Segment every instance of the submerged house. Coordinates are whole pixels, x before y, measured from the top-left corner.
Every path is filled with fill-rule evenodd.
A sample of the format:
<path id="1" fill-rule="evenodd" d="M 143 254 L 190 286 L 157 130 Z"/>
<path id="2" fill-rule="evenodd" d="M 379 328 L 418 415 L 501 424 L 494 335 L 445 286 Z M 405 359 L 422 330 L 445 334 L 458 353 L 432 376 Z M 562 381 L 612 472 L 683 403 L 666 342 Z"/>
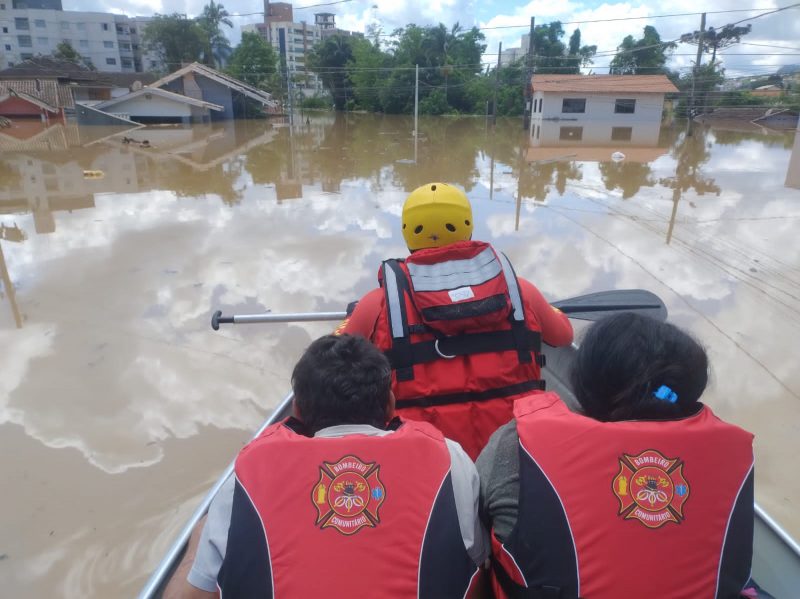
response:
<path id="1" fill-rule="evenodd" d="M 93 108 L 108 114 L 139 123 L 194 123 L 211 121 L 213 113 L 223 113 L 224 106 L 154 87 L 144 87 L 127 94 L 96 104 Z"/>
<path id="2" fill-rule="evenodd" d="M 211 118 L 215 120 L 230 119 L 248 115 L 248 108 L 253 106 L 267 114 L 278 114 L 281 110 L 280 104 L 268 93 L 214 69 L 198 63 L 192 63 L 152 83 L 150 88 L 158 88 L 221 106 L 222 110 L 214 113 Z"/>
<path id="3" fill-rule="evenodd" d="M 64 110 L 36 96 L 17 90 L 12 87 L 5 87 L 0 86 L 0 116 L 20 118 L 37 118 L 44 122 L 48 122 L 52 119 L 64 121 Z"/>
<path id="4" fill-rule="evenodd" d="M 587 142 L 601 144 L 626 141 L 635 143 L 634 131 L 648 140 L 657 137 L 661 122 L 665 94 L 679 92 L 665 75 L 573 75 L 545 74 L 533 76 L 530 83 L 532 99 L 530 133 L 533 140 L 541 139 L 543 124 L 547 122 L 565 123 L 558 127 L 560 141 Z M 584 139 L 588 123 L 592 123 L 591 139 Z"/>

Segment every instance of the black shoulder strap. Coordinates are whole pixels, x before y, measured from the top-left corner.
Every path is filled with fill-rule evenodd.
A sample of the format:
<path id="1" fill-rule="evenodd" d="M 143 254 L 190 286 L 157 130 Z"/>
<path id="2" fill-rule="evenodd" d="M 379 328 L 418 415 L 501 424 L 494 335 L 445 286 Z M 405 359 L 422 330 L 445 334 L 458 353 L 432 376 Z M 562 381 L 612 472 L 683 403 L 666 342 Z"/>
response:
<path id="1" fill-rule="evenodd" d="M 392 341 L 391 351 L 394 357 L 392 367 L 396 370 L 397 381 L 406 381 L 414 379 L 413 366 L 413 360 L 405 297 L 410 291 L 410 287 L 404 272 L 396 259 L 390 259 L 383 262 L 382 267 L 382 275 L 388 319 Z"/>

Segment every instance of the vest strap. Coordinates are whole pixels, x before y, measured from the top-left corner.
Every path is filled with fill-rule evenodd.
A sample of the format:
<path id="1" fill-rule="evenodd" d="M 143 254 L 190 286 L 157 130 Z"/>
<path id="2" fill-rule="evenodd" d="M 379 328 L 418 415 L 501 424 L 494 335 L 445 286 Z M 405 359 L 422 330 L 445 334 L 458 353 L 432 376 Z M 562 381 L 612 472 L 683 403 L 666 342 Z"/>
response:
<path id="1" fill-rule="evenodd" d="M 484 391 L 465 392 L 396 400 L 396 405 L 398 409 L 417 407 L 423 408 L 453 404 L 484 401 L 517 395 L 537 390 L 546 390 L 545 380 L 532 380 L 507 386 Z"/>
<path id="2" fill-rule="evenodd" d="M 382 266 L 386 305 L 388 309 L 388 317 L 392 338 L 392 350 L 395 354 L 395 360 L 392 365 L 396 372 L 397 381 L 408 381 L 414 378 L 409 327 L 404 296 L 409 293 L 408 281 L 396 259 L 385 260 Z"/>
<path id="3" fill-rule="evenodd" d="M 475 354 L 500 352 L 514 350 L 524 353 L 527 357 L 527 362 L 531 362 L 531 352 L 541 355 L 541 334 L 536 331 L 529 331 L 522 323 L 522 327 L 515 327 L 510 330 L 465 334 L 426 341 L 411 343 L 399 348 L 396 342 L 391 349 L 384 352 L 393 368 L 397 369 L 400 365 L 406 366 L 431 362 L 442 358 Z"/>

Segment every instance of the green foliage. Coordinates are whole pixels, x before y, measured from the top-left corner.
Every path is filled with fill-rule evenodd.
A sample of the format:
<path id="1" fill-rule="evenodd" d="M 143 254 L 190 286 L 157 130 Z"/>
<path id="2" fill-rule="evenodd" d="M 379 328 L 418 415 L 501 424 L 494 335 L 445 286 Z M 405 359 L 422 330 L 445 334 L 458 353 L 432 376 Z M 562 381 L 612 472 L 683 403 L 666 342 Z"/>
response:
<path id="1" fill-rule="evenodd" d="M 379 30 L 371 31 L 371 39 L 334 35 L 318 43 L 313 49 L 308 61 L 309 67 L 318 74 L 339 110 L 346 107 L 391 113 L 411 113 L 414 106 L 415 66 L 420 66 L 419 102 L 421 114 L 431 114 L 483 112 L 485 104 L 485 88 L 475 84 L 475 80 L 484 78 L 481 74 L 481 58 L 485 47 L 483 34 L 476 28 L 463 31 L 458 23 L 449 29 L 444 25 L 422 27 L 411 24 L 394 32 L 393 40 L 385 49 L 380 46 Z M 480 90 L 482 94 L 477 99 L 469 92 Z"/>
<path id="2" fill-rule="evenodd" d="M 185 62 L 202 61 L 208 43 L 206 34 L 197 22 L 186 18 L 182 14 L 175 13 L 171 15 L 164 15 L 156 14 L 148 24 L 143 34 L 143 44 L 148 50 L 157 54 L 168 70 L 176 70 Z"/>
<path id="3" fill-rule="evenodd" d="M 642 39 L 634 40 L 633 36 L 626 36 L 618 47 L 618 51 L 611 63 L 610 73 L 619 75 L 630 74 L 655 74 L 666 73 L 665 65 L 669 55 L 678 46 L 672 42 L 662 42 L 660 35 L 654 27 L 648 25 L 644 27 Z"/>
<path id="4" fill-rule="evenodd" d="M 204 60 L 210 66 L 221 66 L 224 60 L 230 56 L 231 48 L 229 41 L 222 31 L 222 25 L 232 28 L 233 24 L 230 18 L 230 14 L 221 3 L 215 3 L 214 0 L 209 0 L 209 4 L 204 7 L 202 15 L 196 20 L 205 36 Z"/>
<path id="5" fill-rule="evenodd" d="M 93 64 L 90 59 L 83 57 L 68 41 L 64 40 L 57 45 L 55 50 L 52 54 L 53 58 L 67 61 L 79 65 L 84 66 L 94 71 L 96 68 Z"/>
<path id="6" fill-rule="evenodd" d="M 753 106 L 766 105 L 770 103 L 770 98 L 755 96 L 748 91 L 733 91 L 722 94 L 715 100 L 714 105 L 717 106 Z"/>
<path id="7" fill-rule="evenodd" d="M 318 110 L 329 109 L 331 105 L 330 99 L 324 97 L 318 96 L 314 96 L 312 97 L 308 97 L 303 99 L 300 103 L 301 108 L 305 109 Z"/>
<path id="8" fill-rule="evenodd" d="M 241 41 L 231 55 L 226 71 L 230 75 L 256 87 L 263 89 L 277 96 L 281 91 L 281 83 L 277 67 L 278 61 L 277 55 L 272 46 L 257 33 L 253 32 L 243 32 Z"/>
<path id="9" fill-rule="evenodd" d="M 545 74 L 549 73 L 562 74 L 579 74 L 581 66 L 587 66 L 592 63 L 592 58 L 596 52 L 598 46 L 581 46 L 581 34 L 579 29 L 575 29 L 569 40 L 569 45 L 565 45 L 561 40 L 565 34 L 564 30 L 560 22 L 556 21 L 548 24 L 535 27 L 534 32 L 534 64 L 536 73 Z"/>
<path id="10" fill-rule="evenodd" d="M 335 34 L 317 43 L 307 57 L 307 64 L 310 69 L 318 74 L 323 84 L 331 95 L 338 110 L 344 109 L 349 96 L 348 90 L 352 85 L 346 68 L 353 59 L 353 37 L 341 34 Z"/>
<path id="11" fill-rule="evenodd" d="M 694 45 L 699 45 L 702 38 L 702 52 L 711 54 L 711 62 L 715 62 L 717 51 L 731 46 L 740 43 L 741 37 L 750 33 L 753 25 L 739 26 L 728 24 L 718 31 L 712 27 L 702 33 L 698 30 L 691 33 L 682 35 L 680 39 L 681 43 L 686 43 Z"/>

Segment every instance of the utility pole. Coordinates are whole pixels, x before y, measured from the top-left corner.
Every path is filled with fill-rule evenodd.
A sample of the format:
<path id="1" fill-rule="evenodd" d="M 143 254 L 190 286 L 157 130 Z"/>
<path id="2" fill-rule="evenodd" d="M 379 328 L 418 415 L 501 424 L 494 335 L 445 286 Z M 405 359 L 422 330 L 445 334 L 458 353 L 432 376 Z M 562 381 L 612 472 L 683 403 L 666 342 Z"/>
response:
<path id="1" fill-rule="evenodd" d="M 698 42 L 698 48 L 693 73 L 691 89 L 690 102 L 688 113 L 688 117 L 690 122 L 692 121 L 695 115 L 695 99 L 696 81 L 700 64 L 702 58 L 703 42 L 706 19 L 706 13 L 702 13 L 701 17 L 700 34 Z"/>
<path id="2" fill-rule="evenodd" d="M 492 121 L 493 125 L 496 124 L 497 108 L 497 99 L 499 83 L 500 66 L 501 62 L 502 46 L 502 42 L 500 42 L 498 49 L 498 57 L 497 62 L 495 82 L 493 102 Z"/>
<path id="3" fill-rule="evenodd" d="M 419 66 L 417 63 L 415 66 L 415 93 L 414 116 L 414 160 L 415 164 L 417 163 L 418 135 L 418 108 L 419 74 Z"/>
<path id="4" fill-rule="evenodd" d="M 534 39 L 535 17 L 531 17 L 530 21 L 529 40 L 528 48 L 526 56 L 526 70 L 523 93 L 525 98 L 525 111 L 523 117 L 523 127 L 526 131 L 530 126 L 532 98 L 532 91 L 531 84 L 533 73 L 533 59 Z"/>

